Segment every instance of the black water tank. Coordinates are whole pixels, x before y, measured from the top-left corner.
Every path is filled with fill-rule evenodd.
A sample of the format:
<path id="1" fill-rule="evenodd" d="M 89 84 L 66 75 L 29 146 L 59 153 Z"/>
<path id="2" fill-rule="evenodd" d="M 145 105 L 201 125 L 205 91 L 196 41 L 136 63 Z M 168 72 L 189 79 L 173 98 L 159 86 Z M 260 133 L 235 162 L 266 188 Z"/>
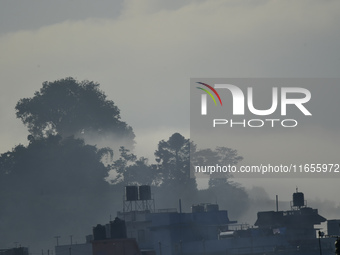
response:
<path id="1" fill-rule="evenodd" d="M 140 186 L 139 187 L 139 199 L 142 200 L 151 200 L 151 187 L 148 185 L 142 185 Z"/>
<path id="2" fill-rule="evenodd" d="M 204 212 L 204 205 L 192 205 L 191 210 L 192 208 L 192 213 Z"/>
<path id="3" fill-rule="evenodd" d="M 126 186 L 125 189 L 126 201 L 134 201 L 138 200 L 138 187 L 136 186 Z"/>
<path id="4" fill-rule="evenodd" d="M 297 193 L 293 193 L 293 206 L 301 207 L 304 206 L 304 194 L 301 192 L 295 192 Z"/>
<path id="5" fill-rule="evenodd" d="M 110 235 L 112 239 L 123 239 L 127 238 L 127 234 L 125 222 L 126 221 L 119 219 L 117 216 L 114 221 L 110 222 Z"/>
<path id="6" fill-rule="evenodd" d="M 105 226 L 99 224 L 95 227 L 93 227 L 93 236 L 94 240 L 105 240 L 106 238 L 106 230 Z"/>

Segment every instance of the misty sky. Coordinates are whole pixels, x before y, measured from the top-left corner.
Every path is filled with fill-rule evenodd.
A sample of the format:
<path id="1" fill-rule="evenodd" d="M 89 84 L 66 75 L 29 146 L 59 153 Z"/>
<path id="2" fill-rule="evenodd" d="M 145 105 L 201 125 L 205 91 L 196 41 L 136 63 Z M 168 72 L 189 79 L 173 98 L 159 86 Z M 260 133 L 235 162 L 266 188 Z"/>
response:
<path id="1" fill-rule="evenodd" d="M 34 0 L 29 1 L 0 0 L 0 75 L 1 79 L 0 108 L 1 123 L 0 130 L 1 141 L 0 153 L 9 150 L 19 143 L 27 144 L 27 129 L 15 115 L 14 107 L 20 98 L 33 96 L 34 92 L 40 88 L 43 81 L 51 81 L 71 76 L 79 80 L 87 79 L 101 83 L 101 89 L 120 107 L 122 119 L 132 126 L 136 135 L 136 154 L 151 158 L 159 140 L 168 138 L 177 131 L 189 138 L 189 78 L 242 77 L 339 77 L 340 57 L 340 2 L 335 0 L 264 1 L 234 0 L 198 1 L 180 0 L 170 1 L 148 0 L 115 1 L 63 0 L 58 1 Z M 340 200 L 336 195 L 340 191 L 338 180 L 290 179 L 271 180 L 251 179 L 239 179 L 240 183 L 246 187 L 261 186 L 274 198 L 276 193 L 288 201 L 297 186 L 306 193 L 306 198 L 329 198 L 338 204 Z M 256 150 L 252 156 L 261 155 L 261 150 Z"/>

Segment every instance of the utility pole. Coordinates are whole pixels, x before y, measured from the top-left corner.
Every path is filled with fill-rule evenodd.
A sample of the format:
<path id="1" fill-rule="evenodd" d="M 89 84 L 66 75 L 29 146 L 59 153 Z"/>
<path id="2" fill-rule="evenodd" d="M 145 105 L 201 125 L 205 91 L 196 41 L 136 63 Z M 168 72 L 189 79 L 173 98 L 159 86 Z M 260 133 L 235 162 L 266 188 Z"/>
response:
<path id="1" fill-rule="evenodd" d="M 160 255 L 162 255 L 162 251 L 161 242 L 159 242 L 159 247 Z"/>
<path id="2" fill-rule="evenodd" d="M 56 238 L 57 244 L 58 247 L 59 245 L 59 240 L 60 236 L 56 236 L 53 238 Z"/>
<path id="3" fill-rule="evenodd" d="M 202 240 L 203 244 L 203 254 L 206 255 L 206 250 L 205 243 L 205 239 Z"/>

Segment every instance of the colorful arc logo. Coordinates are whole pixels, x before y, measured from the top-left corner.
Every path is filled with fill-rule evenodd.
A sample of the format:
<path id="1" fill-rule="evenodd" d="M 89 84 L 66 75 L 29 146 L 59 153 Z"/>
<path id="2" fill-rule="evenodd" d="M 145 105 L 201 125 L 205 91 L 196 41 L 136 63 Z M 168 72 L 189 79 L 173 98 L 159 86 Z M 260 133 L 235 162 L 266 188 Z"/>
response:
<path id="1" fill-rule="evenodd" d="M 202 115 L 206 115 L 207 113 L 207 99 L 206 94 L 202 94 L 201 101 L 202 99 L 202 104 L 201 113 Z M 216 95 L 219 100 L 219 101 L 222 107 L 222 102 L 220 97 L 216 90 L 211 86 L 207 84 L 201 82 L 197 82 L 197 83 L 207 87 L 208 88 Z M 199 89 L 204 91 L 208 94 L 210 95 L 210 96 L 213 100 L 215 104 L 216 105 L 217 105 L 216 101 L 213 95 L 209 90 L 200 87 L 196 87 Z"/>

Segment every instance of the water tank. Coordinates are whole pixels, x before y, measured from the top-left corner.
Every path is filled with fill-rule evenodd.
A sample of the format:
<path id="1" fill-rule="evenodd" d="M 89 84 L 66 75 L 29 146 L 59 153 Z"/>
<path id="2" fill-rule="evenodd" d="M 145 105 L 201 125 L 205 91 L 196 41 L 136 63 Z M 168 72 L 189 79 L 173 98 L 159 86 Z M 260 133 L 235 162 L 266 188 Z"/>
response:
<path id="1" fill-rule="evenodd" d="M 304 194 L 301 192 L 295 192 L 297 193 L 293 193 L 293 206 L 300 207 L 304 206 Z"/>
<path id="2" fill-rule="evenodd" d="M 139 199 L 142 200 L 151 200 L 151 187 L 148 185 L 141 185 L 143 186 L 139 186 Z"/>
<path id="3" fill-rule="evenodd" d="M 218 204 L 206 204 L 205 208 L 206 212 L 212 212 L 219 211 L 219 207 Z"/>
<path id="4" fill-rule="evenodd" d="M 126 228 L 125 221 L 120 219 L 117 217 L 116 216 L 115 220 L 110 222 L 110 237 L 113 239 L 123 239 L 127 238 L 127 233 Z"/>
<path id="5" fill-rule="evenodd" d="M 105 226 L 99 224 L 95 227 L 93 227 L 93 236 L 94 240 L 105 240 L 106 238 L 106 230 Z"/>
<path id="6" fill-rule="evenodd" d="M 138 200 L 138 187 L 136 186 L 126 186 L 125 189 L 126 201 L 134 201 Z"/>
<path id="7" fill-rule="evenodd" d="M 205 208 L 204 209 L 204 205 L 192 205 L 191 209 L 192 207 L 192 213 L 204 212 Z"/>

